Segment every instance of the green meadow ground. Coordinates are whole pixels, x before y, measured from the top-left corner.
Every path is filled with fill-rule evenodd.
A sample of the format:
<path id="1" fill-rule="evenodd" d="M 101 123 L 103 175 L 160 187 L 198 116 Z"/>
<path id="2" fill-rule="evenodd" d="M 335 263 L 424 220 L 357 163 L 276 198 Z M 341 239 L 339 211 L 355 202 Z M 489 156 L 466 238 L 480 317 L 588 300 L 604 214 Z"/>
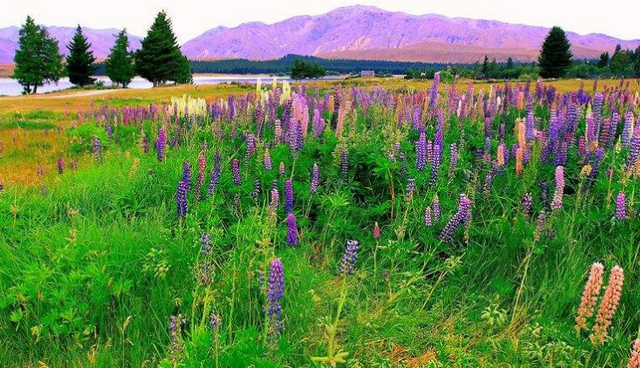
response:
<path id="1" fill-rule="evenodd" d="M 309 137 L 296 158 L 285 144 L 270 149 L 274 170 L 262 169 L 265 142 L 259 142 L 257 155 L 246 159 L 241 132 L 253 129 L 253 122 L 242 117 L 232 126 L 223 126 L 221 140 L 213 136 L 210 126 L 187 123 L 181 145 L 168 149 L 164 163 L 158 161 L 153 150 L 145 155 L 139 144 L 140 130 L 155 141 L 160 122 L 150 120 L 136 126 L 117 125 L 120 143 L 107 140 L 102 123 L 86 117 L 79 121 L 76 113 L 102 107 L 145 106 L 185 94 L 210 100 L 253 92 L 253 87 L 219 86 L 194 88 L 190 86 L 142 91 L 120 91 L 91 96 L 0 98 L 0 179 L 6 188 L 0 195 L 0 367 L 328 367 L 312 357 L 329 359 L 339 352 L 349 353 L 337 367 L 618 367 L 626 365 L 632 341 L 638 337 L 640 219 L 634 212 L 627 222 L 613 221 L 616 193 L 625 190 L 632 211 L 638 211 L 638 177 L 624 178 L 624 150 L 608 149 L 600 177 L 587 190 L 573 146 L 566 170 L 568 190 L 562 210 L 552 212 L 540 241 L 534 240 L 537 213 L 541 210 L 539 181 L 553 182 L 554 166 L 533 160 L 517 177 L 513 159 L 485 190 L 486 167 L 476 166 L 475 148 L 484 146 L 483 130 L 475 119 L 448 118 L 444 138 L 446 148 L 439 181 L 430 187 L 428 173 L 415 172 L 415 132 L 396 128 L 394 113 L 379 106 L 347 117 L 343 138 L 328 131 L 322 140 Z M 576 334 L 574 321 L 589 267 L 598 260 L 608 271 L 616 264 L 625 269 L 625 287 L 605 345 L 592 346 L 587 333 Z M 197 201 L 193 192 L 189 196 L 189 213 L 184 221 L 176 220 L 176 184 L 182 178 L 184 161 L 190 161 L 196 177 L 198 153 L 206 153 L 208 182 L 214 151 L 222 155 L 222 178 L 213 195 Z M 264 282 L 271 259 L 278 256 L 284 264 L 283 330 L 278 339 L 267 337 Z M 280 209 L 274 223 L 268 212 L 270 187 L 275 180 L 282 194 L 285 179 L 293 179 L 299 240 L 298 248 L 287 247 L 285 211 Z M 459 229 L 451 242 L 441 242 L 437 236 L 456 210 L 460 192 L 473 200 L 472 221 Z M 408 175 L 416 178 L 417 190 L 409 201 L 398 163 L 390 163 L 386 154 L 394 142 L 397 138 L 407 155 Z M 354 274 L 342 278 L 337 270 L 347 239 L 361 242 Z M 368 81 L 359 84 L 367 89 L 377 83 L 398 93 L 429 88 L 428 82 Z M 208 283 L 201 280 L 201 235 L 207 233 L 213 242 Z M 438 195 L 444 217 L 432 227 L 424 227 L 424 212 Z M 500 118 L 506 123 L 508 148 L 515 142 L 514 121 L 524 113 L 514 108 Z M 450 160 L 448 146 L 453 142 L 465 142 L 456 171 L 447 174 Z M 308 193 L 313 163 L 319 164 L 322 180 L 318 194 Z M 529 191 L 534 194 L 534 214 L 525 217 L 520 208 L 521 197 Z M 176 349 L 169 329 L 171 315 L 184 317 Z M 100 136 L 105 148 L 98 163 L 89 145 L 91 136 Z M 241 159 L 242 186 L 233 185 L 231 159 Z M 349 151 L 347 178 L 341 174 L 340 149 Z M 579 81 L 558 81 L 558 91 L 577 90 Z M 259 199 L 250 198 L 255 178 L 263 184 Z M 548 125 L 549 107 L 536 109 L 544 127 Z M 210 313 L 221 316 L 221 327 L 209 328 Z M 64 174 L 57 174 L 56 159 L 62 156 L 67 164 Z M 382 234 L 377 240 L 371 235 L 377 221 Z M 332 83 L 310 86 L 331 91 Z M 285 164 L 285 176 L 277 174 L 279 162 Z M 72 160 L 78 160 L 78 170 L 67 167 Z M 639 91 L 638 82 L 631 80 L 631 90 Z M 606 176 L 604 166 L 613 169 L 613 176 Z M 478 83 L 476 92 L 489 86 Z"/>

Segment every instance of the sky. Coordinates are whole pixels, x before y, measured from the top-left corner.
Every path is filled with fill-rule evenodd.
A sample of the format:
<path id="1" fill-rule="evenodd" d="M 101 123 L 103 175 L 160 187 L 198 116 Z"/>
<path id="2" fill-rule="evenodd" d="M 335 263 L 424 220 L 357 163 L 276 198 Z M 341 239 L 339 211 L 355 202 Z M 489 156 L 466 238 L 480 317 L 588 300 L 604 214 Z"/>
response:
<path id="1" fill-rule="evenodd" d="M 20 1 L 4 0 L 11 2 L 11 6 L 2 6 L 0 13 L 0 28 L 22 24 L 27 15 L 34 17 L 37 23 L 49 26 L 75 26 L 79 24 L 92 28 L 126 28 L 130 34 L 144 36 L 156 13 L 164 8 L 172 19 L 179 42 L 183 43 L 217 26 L 233 27 L 245 22 L 258 21 L 266 23 L 274 23 L 296 15 L 313 15 L 322 14 L 341 6 L 360 4 L 376 6 L 383 9 L 419 15 L 432 13 L 455 17 L 496 20 L 507 22 L 550 27 L 556 25 L 580 34 L 602 33 L 623 39 L 640 39 L 640 6 L 636 0 L 610 0 L 593 7 L 590 3 L 565 0 L 531 0 L 527 1 L 509 0 L 324 0 L 317 1 L 265 0 L 210 0 L 206 1 L 172 0 L 112 0 L 95 2 L 96 6 L 87 6 L 90 2 L 82 0 L 24 0 Z"/>

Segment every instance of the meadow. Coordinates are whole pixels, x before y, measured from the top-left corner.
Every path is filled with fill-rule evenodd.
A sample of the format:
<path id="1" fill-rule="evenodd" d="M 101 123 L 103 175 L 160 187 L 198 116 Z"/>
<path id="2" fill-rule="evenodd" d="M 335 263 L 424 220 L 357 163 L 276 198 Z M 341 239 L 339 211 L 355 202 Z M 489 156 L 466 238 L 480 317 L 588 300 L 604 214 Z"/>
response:
<path id="1" fill-rule="evenodd" d="M 471 83 L 442 84 L 437 80 L 429 82 L 379 79 L 293 84 L 186 86 L 139 91 L 119 90 L 93 95 L 67 93 L 0 99 L 0 367 L 640 367 L 639 263 L 640 187 L 640 84 L 638 80 Z"/>

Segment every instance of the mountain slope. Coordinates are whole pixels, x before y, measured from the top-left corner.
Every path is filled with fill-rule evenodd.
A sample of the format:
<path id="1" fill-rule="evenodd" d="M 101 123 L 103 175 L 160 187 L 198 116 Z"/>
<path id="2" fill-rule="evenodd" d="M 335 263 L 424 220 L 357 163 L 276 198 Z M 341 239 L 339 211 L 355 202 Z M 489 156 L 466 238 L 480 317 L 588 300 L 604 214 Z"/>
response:
<path id="1" fill-rule="evenodd" d="M 114 43 L 119 30 L 113 29 L 95 29 L 83 27 L 83 32 L 91 44 L 94 55 L 98 60 L 105 59 Z M 18 46 L 19 28 L 14 26 L 0 29 L 0 63 L 12 62 L 15 51 Z M 75 32 L 75 27 L 47 27 L 49 34 L 57 40 L 62 54 L 67 55 L 68 51 L 66 46 L 71 40 Z M 130 48 L 134 50 L 139 48 L 141 39 L 136 36 L 129 35 Z"/>
<path id="2" fill-rule="evenodd" d="M 510 51 L 518 61 L 530 61 L 535 59 L 549 28 L 505 23 L 496 21 L 453 18 L 430 14 L 417 16 L 401 12 L 391 12 L 368 6 L 341 7 L 326 14 L 315 16 L 298 16 L 270 25 L 257 22 L 244 24 L 234 28 L 217 27 L 184 44 L 182 49 L 189 58 L 233 58 L 270 59 L 293 54 L 339 57 L 426 61 L 468 62 L 471 54 L 475 56 L 487 54 L 501 58 L 509 56 Z M 625 48 L 636 48 L 640 40 L 626 41 L 600 34 L 591 34 L 583 36 L 569 32 L 568 36 L 574 46 L 574 52 L 578 58 L 593 57 L 604 51 L 613 50 L 618 42 Z"/>

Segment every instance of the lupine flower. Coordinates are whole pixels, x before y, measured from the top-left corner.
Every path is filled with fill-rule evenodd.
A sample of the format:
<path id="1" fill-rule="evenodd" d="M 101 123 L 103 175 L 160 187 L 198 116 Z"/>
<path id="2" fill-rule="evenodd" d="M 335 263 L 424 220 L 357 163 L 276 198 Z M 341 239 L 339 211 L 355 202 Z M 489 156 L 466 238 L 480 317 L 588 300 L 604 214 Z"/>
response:
<path id="1" fill-rule="evenodd" d="M 210 175 L 210 183 L 208 189 L 208 194 L 210 197 L 213 193 L 219 181 L 221 173 L 221 159 L 220 155 L 217 151 L 214 157 L 214 167 Z"/>
<path id="2" fill-rule="evenodd" d="M 631 350 L 630 356 L 628 361 L 627 368 L 640 368 L 640 339 L 636 339 Z"/>
<path id="3" fill-rule="evenodd" d="M 620 221 L 628 219 L 627 218 L 626 201 L 626 197 L 624 192 L 620 192 L 617 196 L 616 202 L 615 213 L 615 219 Z"/>
<path id="4" fill-rule="evenodd" d="M 269 151 L 270 150 L 266 149 L 264 155 L 264 161 L 263 159 L 265 169 L 270 170 L 272 169 L 272 163 Z"/>
<path id="5" fill-rule="evenodd" d="M 339 271 L 341 276 L 350 275 L 353 271 L 356 263 L 359 247 L 359 242 L 355 240 L 349 240 L 347 242 L 345 251 L 339 265 Z"/>
<path id="6" fill-rule="evenodd" d="M 376 222 L 373 229 L 373 236 L 375 240 L 378 240 L 381 234 L 380 228 L 377 222 Z"/>
<path id="7" fill-rule="evenodd" d="M 235 185 L 241 185 L 240 170 L 239 166 L 239 162 L 237 159 L 233 159 L 232 163 L 233 181 Z"/>
<path id="8" fill-rule="evenodd" d="M 65 165 L 64 159 L 60 157 L 60 158 L 57 159 L 57 164 L 58 172 L 59 174 L 63 174 Z"/>
<path id="9" fill-rule="evenodd" d="M 608 335 L 608 329 L 611 324 L 620 300 L 624 279 L 623 269 L 618 266 L 614 266 L 610 272 L 609 281 L 596 316 L 596 321 L 589 338 L 594 345 L 602 345 L 605 341 Z"/>
<path id="10" fill-rule="evenodd" d="M 415 181 L 415 179 L 413 178 L 409 178 L 407 179 L 406 192 L 406 198 L 407 202 L 411 201 L 416 188 Z"/>
<path id="11" fill-rule="evenodd" d="M 544 210 L 541 210 L 539 214 L 537 219 L 535 231 L 534 229 L 534 241 L 538 242 L 539 241 L 545 224 L 546 214 Z"/>
<path id="12" fill-rule="evenodd" d="M 439 236 L 440 240 L 445 241 L 445 242 L 450 241 L 453 235 L 460 224 L 467 223 L 470 217 L 469 206 L 470 208 L 470 202 L 467 198 L 465 194 L 461 194 L 458 209 L 454 216 L 451 218 L 444 228 Z"/>
<path id="13" fill-rule="evenodd" d="M 593 316 L 595 307 L 602 287 L 602 279 L 604 272 L 604 266 L 600 263 L 596 262 L 591 266 L 589 276 L 582 294 L 581 300 L 576 319 L 575 318 L 576 324 L 575 328 L 578 333 L 582 330 L 586 330 L 588 329 L 586 324 L 587 320 Z"/>
<path id="14" fill-rule="evenodd" d="M 280 162 L 279 167 L 279 174 L 280 176 L 284 176 L 285 174 L 285 164 L 282 162 Z"/>
<path id="15" fill-rule="evenodd" d="M 166 133 L 164 129 L 160 128 L 158 135 L 157 141 L 156 143 L 157 157 L 159 161 L 163 161 L 165 156 L 165 149 L 167 141 L 167 138 Z"/>
<path id="16" fill-rule="evenodd" d="M 417 170 L 421 172 L 425 169 L 427 161 L 427 148 L 426 135 L 424 129 L 420 133 L 419 138 L 415 145 L 416 155 L 416 166 Z"/>
<path id="17" fill-rule="evenodd" d="M 555 178 L 556 188 L 554 194 L 552 203 L 551 208 L 555 210 L 561 208 L 563 204 L 563 196 L 565 184 L 564 173 L 564 166 L 557 166 L 555 172 Z"/>
<path id="18" fill-rule="evenodd" d="M 253 188 L 252 197 L 254 200 L 258 200 L 257 199 L 260 194 L 261 185 L 259 179 L 255 179 L 253 184 Z"/>
<path id="19" fill-rule="evenodd" d="M 296 247 L 298 243 L 298 238 L 296 218 L 294 214 L 290 212 L 287 216 L 287 243 L 291 246 Z"/>
<path id="20" fill-rule="evenodd" d="M 281 260 L 277 258 L 271 261 L 268 281 L 267 300 L 268 305 L 267 310 L 269 321 L 268 335 L 271 341 L 277 339 L 282 329 L 282 314 L 281 299 L 283 298 L 284 286 L 283 264 Z"/>
<path id="21" fill-rule="evenodd" d="M 341 152 L 341 171 L 343 180 L 347 181 L 348 175 L 349 164 L 348 161 L 348 153 L 347 149 L 343 148 Z"/>
<path id="22" fill-rule="evenodd" d="M 533 203 L 533 199 L 532 194 L 528 192 L 523 196 L 521 204 L 521 208 L 524 215 L 527 217 L 529 216 Z"/>
<path id="23" fill-rule="evenodd" d="M 287 180 L 285 183 L 285 212 L 290 214 L 293 210 L 294 203 L 294 199 L 293 184 L 291 180 Z"/>
<path id="24" fill-rule="evenodd" d="M 182 315 L 172 316 L 171 315 L 170 322 L 168 329 L 171 337 L 170 353 L 169 353 L 173 362 L 177 362 L 180 358 L 183 348 L 181 341 L 181 334 L 183 321 L 182 320 Z"/>
<path id="25" fill-rule="evenodd" d="M 457 165 L 458 157 L 458 152 L 457 147 L 455 143 L 450 144 L 450 165 L 449 170 L 450 176 L 455 170 Z"/>
<path id="26" fill-rule="evenodd" d="M 188 192 L 191 188 L 192 175 L 191 174 L 191 167 L 190 162 L 186 161 L 183 164 L 183 176 L 182 180 L 187 186 L 187 190 Z"/>
<path id="27" fill-rule="evenodd" d="M 432 218 L 432 209 L 429 207 L 427 207 L 425 211 L 424 218 L 425 226 L 430 227 L 431 227 L 433 223 Z"/>
<path id="28" fill-rule="evenodd" d="M 439 199 L 437 195 L 436 195 L 433 200 L 432 206 L 433 210 L 433 218 L 434 222 L 438 222 L 440 220 L 441 216 L 441 209 Z"/>
<path id="29" fill-rule="evenodd" d="M 222 320 L 220 316 L 216 313 L 212 313 L 210 317 L 210 327 L 212 331 L 216 331 L 220 328 L 222 324 Z"/>
<path id="30" fill-rule="evenodd" d="M 314 195 L 317 191 L 319 184 L 319 174 L 320 176 L 318 164 L 316 163 L 315 162 L 312 171 L 310 189 L 310 193 Z"/>
<path id="31" fill-rule="evenodd" d="M 102 162 L 102 145 L 100 141 L 97 137 L 93 137 L 93 143 L 92 145 L 94 158 L 96 162 Z"/>
<path id="32" fill-rule="evenodd" d="M 181 180 L 178 184 L 177 193 L 177 218 L 180 220 L 184 220 L 186 216 L 188 209 L 187 197 L 186 197 L 188 189 L 187 183 Z"/>

